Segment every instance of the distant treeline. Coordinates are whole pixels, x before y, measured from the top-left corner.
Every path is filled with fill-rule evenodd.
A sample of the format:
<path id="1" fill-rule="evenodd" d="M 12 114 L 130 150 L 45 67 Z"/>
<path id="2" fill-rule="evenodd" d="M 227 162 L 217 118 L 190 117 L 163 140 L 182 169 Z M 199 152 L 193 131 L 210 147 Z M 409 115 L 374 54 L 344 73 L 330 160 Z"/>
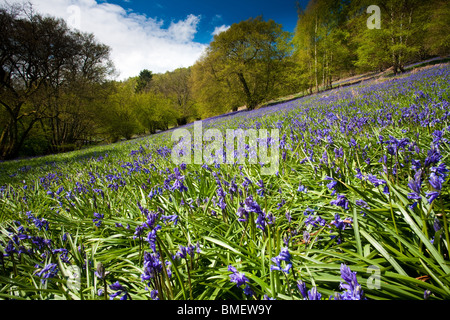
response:
<path id="1" fill-rule="evenodd" d="M 261 17 L 252 18 L 232 25 L 229 29 L 215 36 L 203 56 L 192 66 L 161 74 L 154 74 L 146 68 L 137 75 L 124 81 L 113 81 L 114 66 L 110 59 L 110 48 L 96 41 L 95 36 L 70 29 L 63 20 L 41 15 L 29 5 L 4 5 L 0 10 L 0 159 L 10 159 L 22 156 L 32 156 L 66 151 L 101 142 L 112 142 L 185 124 L 194 120 L 234 111 L 243 106 L 252 109 L 272 99 L 301 92 L 311 93 L 331 87 L 336 80 L 366 72 L 381 71 L 391 68 L 394 73 L 403 72 L 406 64 L 450 53 L 450 2 L 445 0 L 352 0 L 311 0 L 305 10 L 299 8 L 297 28 L 293 34 L 284 31 L 281 25 L 272 20 L 266 21 Z"/>

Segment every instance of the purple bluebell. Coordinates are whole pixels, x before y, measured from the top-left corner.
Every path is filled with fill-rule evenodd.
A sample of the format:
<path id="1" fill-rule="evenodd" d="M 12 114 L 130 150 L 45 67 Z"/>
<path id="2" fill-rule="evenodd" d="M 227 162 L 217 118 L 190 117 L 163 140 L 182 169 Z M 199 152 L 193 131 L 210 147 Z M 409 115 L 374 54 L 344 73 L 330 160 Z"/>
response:
<path id="1" fill-rule="evenodd" d="M 316 287 L 315 286 L 311 288 L 308 292 L 308 300 L 321 300 L 321 294 L 318 292 Z"/>
<path id="2" fill-rule="evenodd" d="M 172 215 L 163 215 L 161 216 L 161 220 L 163 220 L 165 224 L 166 222 L 167 221 L 172 222 L 174 226 L 176 226 L 178 222 L 178 215 L 174 214 Z"/>
<path id="3" fill-rule="evenodd" d="M 329 224 L 335 225 L 338 230 L 345 230 L 347 226 L 348 227 L 351 226 L 352 220 L 353 219 L 348 218 L 344 220 L 343 221 L 338 213 L 335 214 L 335 219 Z"/>
<path id="4" fill-rule="evenodd" d="M 299 280 L 297 282 L 297 287 L 299 290 L 299 291 L 305 300 L 308 298 L 307 290 L 306 285 L 303 281 Z"/>
<path id="5" fill-rule="evenodd" d="M 431 149 L 428 151 L 428 155 L 426 159 L 425 160 L 424 166 L 427 167 L 428 167 L 439 162 L 441 160 L 442 156 L 440 152 L 438 147 L 434 145 L 432 145 Z"/>
<path id="6" fill-rule="evenodd" d="M 161 227 L 162 226 L 158 225 L 150 231 L 147 236 L 147 241 L 150 245 L 151 249 L 155 252 L 156 252 L 156 243 L 157 231 L 161 229 Z"/>
<path id="7" fill-rule="evenodd" d="M 102 220 L 104 217 L 104 215 L 96 212 L 93 213 L 94 217 L 93 221 L 96 226 L 99 227 L 100 227 L 103 221 Z"/>
<path id="8" fill-rule="evenodd" d="M 411 180 L 408 182 L 408 186 L 413 192 L 408 193 L 408 196 L 406 196 L 410 199 L 419 200 L 421 199 L 421 194 L 420 196 L 422 182 L 421 177 L 421 170 L 420 170 L 416 172 L 416 173 L 413 180 Z"/>
<path id="9" fill-rule="evenodd" d="M 230 279 L 231 282 L 236 283 L 237 286 L 239 287 L 248 283 L 249 281 L 245 274 L 241 272 L 238 272 L 236 268 L 231 265 L 228 266 L 228 271 L 233 272 L 231 273 L 233 274 L 229 275 Z"/>
<path id="10" fill-rule="evenodd" d="M 109 286 L 112 291 L 116 291 L 115 292 L 110 294 L 110 300 L 112 300 L 116 297 L 121 295 L 123 296 L 119 299 L 122 300 L 127 300 L 128 298 L 128 294 L 126 290 L 119 282 L 120 281 L 116 281 L 116 282 L 110 285 Z"/>
<path id="11" fill-rule="evenodd" d="M 369 205 L 363 200 L 361 199 L 357 199 L 355 203 L 359 206 L 366 209 L 370 209 Z"/>
<path id="12" fill-rule="evenodd" d="M 270 266 L 270 270 L 284 271 L 287 275 L 292 267 L 291 258 L 290 252 L 289 254 L 288 248 L 284 247 L 286 248 L 282 248 L 279 255 L 270 259 L 276 264 Z M 284 269 L 281 265 L 281 261 L 285 261 L 285 266 Z"/>
<path id="13" fill-rule="evenodd" d="M 46 265 L 41 269 L 36 272 L 36 275 L 42 278 L 40 282 L 45 283 L 47 279 L 52 278 L 54 278 L 57 274 L 59 270 L 57 264 L 53 263 L 50 263 Z"/>
<path id="14" fill-rule="evenodd" d="M 300 181 L 298 188 L 297 187 L 297 192 L 303 193 L 307 193 L 308 191 L 308 190 Z"/>
<path id="15" fill-rule="evenodd" d="M 350 209 L 349 208 L 349 203 L 345 195 L 341 194 L 338 194 L 336 200 L 332 200 L 329 204 L 339 206 L 346 210 Z"/>
<path id="16" fill-rule="evenodd" d="M 356 276 L 356 272 L 352 272 L 348 266 L 342 263 L 340 269 L 342 279 L 346 282 L 339 283 L 341 288 L 347 290 L 340 294 L 340 300 L 364 300 L 364 293 L 360 285 L 357 280 Z"/>
<path id="17" fill-rule="evenodd" d="M 159 300 L 158 291 L 159 290 L 152 290 L 150 294 L 152 300 Z"/>
<path id="18" fill-rule="evenodd" d="M 368 180 L 373 184 L 374 184 L 375 187 L 379 187 L 378 186 L 386 184 L 386 181 L 381 179 L 378 179 L 375 175 L 369 174 L 367 176 L 367 180 Z"/>
<path id="19" fill-rule="evenodd" d="M 162 272 L 163 268 L 159 252 L 155 253 L 157 254 L 152 254 L 148 252 L 144 252 L 144 272 L 141 276 L 142 281 L 149 281 L 154 278 L 158 274 Z"/>

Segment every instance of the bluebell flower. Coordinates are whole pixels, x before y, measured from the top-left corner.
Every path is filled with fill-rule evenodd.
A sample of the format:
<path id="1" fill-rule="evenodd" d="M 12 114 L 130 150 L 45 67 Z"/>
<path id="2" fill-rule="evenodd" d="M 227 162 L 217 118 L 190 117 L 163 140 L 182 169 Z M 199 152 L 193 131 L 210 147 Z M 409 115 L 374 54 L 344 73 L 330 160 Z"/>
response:
<path id="1" fill-rule="evenodd" d="M 341 219 L 339 214 L 337 212 L 335 215 L 335 220 L 330 223 L 331 224 L 335 225 L 338 230 L 345 230 L 346 227 L 351 226 L 352 220 L 353 219 L 348 218 L 344 220 Z"/>
<path id="2" fill-rule="evenodd" d="M 150 294 L 152 300 L 159 300 L 158 294 L 158 290 L 152 290 Z"/>
<path id="3" fill-rule="evenodd" d="M 179 245 L 179 252 L 176 253 L 176 256 L 181 258 L 186 259 L 188 254 L 189 255 L 192 257 L 194 256 L 194 251 L 196 248 L 196 246 L 192 245 L 189 245 L 185 247 L 181 245 Z M 197 251 L 196 252 L 200 253 L 199 243 L 197 243 Z"/>
<path id="4" fill-rule="evenodd" d="M 246 211 L 250 212 L 261 213 L 262 213 L 262 211 L 259 205 L 256 201 L 254 201 L 252 196 L 250 194 L 245 200 L 245 207 Z"/>
<path id="5" fill-rule="evenodd" d="M 355 176 L 357 178 L 361 180 L 364 178 L 363 174 L 362 174 L 360 169 L 358 168 L 355 169 L 357 173 Z"/>
<path id="6" fill-rule="evenodd" d="M 379 187 L 378 186 L 386 184 L 386 181 L 381 179 L 379 179 L 375 176 L 371 174 L 368 174 L 367 176 L 367 180 L 368 180 L 373 184 L 374 184 L 375 187 Z"/>
<path id="7" fill-rule="evenodd" d="M 98 227 L 100 227 L 102 223 L 102 221 L 101 219 L 105 218 L 104 217 L 104 215 L 99 213 L 94 212 L 94 218 L 93 220 L 94 224 Z"/>
<path id="8" fill-rule="evenodd" d="M 249 296 L 253 296 L 255 294 L 253 290 L 252 290 L 248 284 L 247 284 L 244 289 L 243 291 L 245 295 Z"/>
<path id="9" fill-rule="evenodd" d="M 4 250 L 5 250 L 5 256 L 12 256 L 13 254 L 18 252 L 14 245 L 14 242 L 11 240 L 9 240 L 7 245 Z"/>
<path id="10" fill-rule="evenodd" d="M 344 154 L 343 149 L 342 147 L 338 148 L 340 149 L 334 148 L 335 156 L 337 158 L 342 158 Z"/>
<path id="11" fill-rule="evenodd" d="M 316 287 L 315 286 L 311 288 L 308 292 L 308 300 L 321 300 L 321 294 L 318 292 Z"/>
<path id="12" fill-rule="evenodd" d="M 449 171 L 447 168 L 445 163 L 440 163 L 438 166 L 432 167 L 430 169 L 431 172 L 435 174 L 439 177 L 443 179 L 442 181 L 444 181 L 446 178 Z"/>
<path id="13" fill-rule="evenodd" d="M 412 159 L 411 161 L 412 165 L 412 169 L 415 171 L 419 170 L 421 169 L 421 165 L 420 160 L 416 160 Z"/>
<path id="14" fill-rule="evenodd" d="M 421 170 L 420 170 L 416 172 L 414 179 L 409 181 L 408 183 L 408 187 L 414 192 L 408 193 L 408 197 L 409 199 L 420 200 L 421 198 L 421 194 L 420 196 L 422 180 L 421 179 Z"/>
<path id="15" fill-rule="evenodd" d="M 289 223 L 291 222 L 292 218 L 292 216 L 291 216 L 289 211 L 286 211 L 286 212 L 285 216 Z"/>
<path id="16" fill-rule="evenodd" d="M 334 195 L 336 191 L 334 190 L 336 186 L 337 185 L 337 181 L 336 181 L 332 178 L 328 176 L 327 177 L 326 175 L 325 180 L 329 180 L 331 182 L 327 184 L 327 188 L 330 190 L 333 190 L 332 196 L 333 195 Z"/>
<path id="17" fill-rule="evenodd" d="M 233 272 L 231 273 L 233 274 L 229 275 L 230 279 L 231 282 L 236 283 L 237 286 L 239 287 L 248 283 L 249 281 L 247 277 L 246 277 L 244 273 L 238 272 L 236 268 L 231 265 L 228 266 L 228 271 Z"/>
<path id="18" fill-rule="evenodd" d="M 36 275 L 42 278 L 40 282 L 45 283 L 47 279 L 52 278 L 54 278 L 57 274 L 59 270 L 57 264 L 53 263 L 50 263 L 46 265 L 43 268 L 36 272 Z"/>
<path id="19" fill-rule="evenodd" d="M 279 255 L 270 259 L 277 265 L 270 265 L 270 270 L 284 271 L 287 275 L 292 267 L 291 258 L 290 252 L 289 254 L 288 248 L 282 248 Z M 281 261 L 285 261 L 285 266 L 284 269 L 281 265 Z"/>
<path id="20" fill-rule="evenodd" d="M 317 216 L 312 214 L 310 214 L 305 220 L 304 222 L 305 226 L 311 225 L 314 227 L 325 226 L 326 222 L 323 218 L 318 215 Z"/>
<path id="21" fill-rule="evenodd" d="M 428 155 L 426 159 L 425 160 L 424 166 L 427 167 L 437 163 L 441 160 L 442 156 L 437 146 L 433 145 L 432 145 L 431 149 L 428 151 Z"/>
<path id="22" fill-rule="evenodd" d="M 300 181 L 299 186 L 297 190 L 297 192 L 303 193 L 307 193 L 308 191 L 308 190 Z"/>
<path id="23" fill-rule="evenodd" d="M 439 197 L 440 193 L 439 191 L 430 191 L 432 192 L 427 192 L 426 195 L 428 203 L 430 203 L 431 204 L 435 199 Z"/>
<path id="24" fill-rule="evenodd" d="M 348 266 L 344 264 L 341 264 L 340 273 L 341 271 L 341 276 L 345 283 L 341 282 L 340 285 L 341 288 L 347 290 L 341 294 L 340 297 L 341 300 L 364 300 L 364 293 L 360 285 L 357 280 L 356 276 L 356 272 L 352 272 Z"/>
<path id="25" fill-rule="evenodd" d="M 144 223 L 140 225 L 138 225 L 135 229 L 135 230 L 134 234 L 133 239 L 140 238 L 144 230 L 147 226 L 147 225 L 148 224 Z"/>
<path id="26" fill-rule="evenodd" d="M 338 193 L 337 199 L 330 202 L 330 204 L 342 207 L 343 209 L 348 210 L 349 208 L 349 203 L 345 195 L 339 194 Z"/>
<path id="27" fill-rule="evenodd" d="M 357 205 L 363 208 L 370 209 L 369 205 L 363 200 L 362 199 L 358 199 L 357 201 L 356 199 L 356 203 L 355 201 L 356 205 Z"/>
<path id="28" fill-rule="evenodd" d="M 160 256 L 159 252 L 155 254 L 147 253 L 149 252 L 144 252 L 144 272 L 141 276 L 142 281 L 148 281 L 153 278 L 158 274 L 162 272 L 163 268 L 160 258 Z"/>
<path id="29" fill-rule="evenodd" d="M 166 215 L 168 216 L 162 215 L 161 218 L 166 224 L 167 219 L 169 222 L 173 222 L 174 226 L 176 226 L 178 222 L 178 215 L 174 214 L 172 215 Z"/>
<path id="30" fill-rule="evenodd" d="M 126 290 L 119 282 L 120 281 L 116 281 L 116 282 L 110 285 L 109 286 L 112 291 L 117 291 L 114 293 L 110 294 L 110 300 L 112 300 L 116 297 L 121 295 L 123 296 L 119 299 L 122 300 L 127 300 L 128 296 L 128 294 Z"/>
<path id="31" fill-rule="evenodd" d="M 147 236 L 147 239 L 146 239 L 153 251 L 156 252 L 156 241 L 157 231 L 161 229 L 161 227 L 162 226 L 158 225 L 150 231 Z"/>
<path id="32" fill-rule="evenodd" d="M 303 281 L 299 280 L 297 282 L 297 287 L 299 290 L 304 299 L 307 299 L 308 297 L 306 285 Z"/>
<path id="33" fill-rule="evenodd" d="M 264 197 L 265 189 L 263 180 L 259 180 L 256 184 L 259 188 L 258 190 L 257 188 L 257 193 L 260 197 Z"/>
<path id="34" fill-rule="evenodd" d="M 173 184 L 170 188 L 171 191 L 178 190 L 181 192 L 187 191 L 189 189 L 183 184 L 183 180 L 181 179 L 175 179 L 174 183 Z"/>
<path id="35" fill-rule="evenodd" d="M 309 243 L 310 238 L 310 234 L 309 232 L 305 230 L 303 233 L 303 239 L 304 243 Z"/>

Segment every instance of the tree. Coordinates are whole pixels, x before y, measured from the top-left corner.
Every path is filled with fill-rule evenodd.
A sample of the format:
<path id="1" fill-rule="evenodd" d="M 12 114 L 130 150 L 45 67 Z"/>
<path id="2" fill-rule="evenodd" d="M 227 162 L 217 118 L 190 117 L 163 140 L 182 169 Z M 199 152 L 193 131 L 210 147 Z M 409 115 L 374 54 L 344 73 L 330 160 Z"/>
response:
<path id="1" fill-rule="evenodd" d="M 285 58 L 291 54 L 289 44 L 289 33 L 282 30 L 282 26 L 272 20 L 264 21 L 261 16 L 234 24 L 226 31 L 214 36 L 214 40 L 210 43 L 203 61 L 203 67 L 210 67 L 208 73 L 215 79 L 217 84 L 224 86 L 226 92 L 238 97 L 250 110 L 255 108 L 260 103 L 276 96 L 276 83 L 282 76 Z"/>
<path id="2" fill-rule="evenodd" d="M 176 112 L 173 107 L 172 101 L 159 93 L 148 92 L 135 95 L 133 102 L 133 107 L 138 121 L 142 127 L 150 133 L 153 134 L 157 132 L 157 130 L 168 130 L 170 125 L 176 124 Z"/>
<path id="3" fill-rule="evenodd" d="M 219 72 L 221 66 L 217 61 L 215 54 L 209 53 L 208 55 L 204 55 L 196 62 L 192 68 L 191 83 L 194 98 L 198 105 L 198 111 L 201 118 L 205 118 L 229 112 L 230 110 L 235 111 L 243 104 L 239 94 L 235 91 L 237 87 L 239 90 L 239 84 L 236 77 L 227 77 L 227 75 Z"/>
<path id="4" fill-rule="evenodd" d="M 136 80 L 131 78 L 126 81 L 120 82 L 113 82 L 113 92 L 108 95 L 105 103 L 101 105 L 97 105 L 96 108 L 98 115 L 98 122 L 102 131 L 101 133 L 107 136 L 111 142 L 116 142 L 122 137 L 128 140 L 132 138 L 134 134 L 138 133 L 140 129 L 135 110 L 135 94 Z"/>
<path id="5" fill-rule="evenodd" d="M 99 81 L 112 70 L 112 65 L 109 60 L 109 48 L 98 44 L 93 41 L 93 36 L 81 34 L 70 30 L 62 19 L 57 19 L 36 14 L 31 6 L 27 5 L 19 6 L 0 7 L 0 105 L 6 115 L 5 119 L 1 122 L 0 147 L 0 158 L 7 159 L 16 157 L 28 136 L 38 122 L 46 126 L 45 121 L 51 119 L 48 125 L 52 126 L 53 143 L 59 143 L 61 136 L 60 132 L 62 115 L 60 98 L 67 95 L 74 88 L 74 84 L 86 81 L 91 83 Z"/>
<path id="6" fill-rule="evenodd" d="M 352 57 L 351 53 L 350 36 L 346 24 L 348 19 L 349 1 L 335 0 L 312 0 L 308 4 L 305 10 L 299 9 L 298 20 L 293 41 L 296 49 L 295 54 L 297 60 L 303 67 L 303 76 L 309 84 L 310 93 L 314 87 L 317 93 L 321 84 L 325 87 L 331 87 L 333 79 L 339 77 L 352 69 Z"/>
<path id="7" fill-rule="evenodd" d="M 358 60 L 355 64 L 362 70 L 384 69 L 391 66 L 394 74 L 404 71 L 404 67 L 406 63 L 416 60 L 419 53 L 423 45 L 423 38 L 421 35 L 424 31 L 424 24 L 426 19 L 428 19 L 429 3 L 418 0 L 381 0 L 376 3 L 380 9 L 380 14 L 381 22 L 380 29 L 370 29 L 366 27 L 367 15 L 365 9 L 373 3 L 369 0 L 363 0 L 353 2 L 354 11 L 361 13 L 355 15 L 354 19 L 358 21 L 357 34 L 355 38 L 358 46 Z"/>
<path id="8" fill-rule="evenodd" d="M 445 0 L 433 0 L 428 2 L 428 10 L 424 11 L 428 13 L 423 28 L 425 37 L 424 38 L 424 48 L 431 54 L 444 56 L 450 54 L 450 33 L 448 29 L 450 25 L 450 2 Z"/>
<path id="9" fill-rule="evenodd" d="M 150 84 L 153 76 L 152 72 L 146 69 L 145 69 L 141 71 L 137 80 L 137 85 L 136 83 L 135 91 L 136 93 L 140 93 L 146 91 L 148 91 L 150 88 Z"/>
<path id="10" fill-rule="evenodd" d="M 152 91 L 157 94 L 162 94 L 165 98 L 170 100 L 172 104 L 172 108 L 176 117 L 178 125 L 183 125 L 189 122 L 191 119 L 196 117 L 195 101 L 193 99 L 190 79 L 191 73 L 191 68 L 179 68 L 173 71 L 169 71 L 164 74 L 160 74 L 155 77 L 153 82 Z"/>

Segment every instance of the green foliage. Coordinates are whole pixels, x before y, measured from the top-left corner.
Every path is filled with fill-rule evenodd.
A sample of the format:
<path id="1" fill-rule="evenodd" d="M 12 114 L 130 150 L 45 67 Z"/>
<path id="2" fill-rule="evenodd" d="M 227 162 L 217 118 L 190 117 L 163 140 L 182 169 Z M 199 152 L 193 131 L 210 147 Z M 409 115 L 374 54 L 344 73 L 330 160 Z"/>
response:
<path id="1" fill-rule="evenodd" d="M 92 34 L 84 34 L 70 29 L 63 20 L 37 14 L 29 4 L 17 5 L 5 4 L 0 9 L 1 46 L 0 55 L 1 66 L 0 71 L 0 104 L 2 118 L 0 125 L 0 159 L 13 158 L 22 155 L 34 155 L 27 152 L 52 152 L 68 150 L 67 146 L 74 148 L 79 142 L 90 138 L 89 130 L 93 127 L 92 113 L 87 104 L 97 99 L 103 99 L 101 87 L 106 77 L 112 73 L 113 68 L 109 59 L 109 47 L 98 43 Z M 42 149 L 29 147 L 30 142 L 46 139 L 41 145 L 48 148 Z"/>
<path id="2" fill-rule="evenodd" d="M 215 36 L 209 47 L 205 56 L 199 61 L 194 69 L 197 75 L 193 77 L 194 87 L 198 90 L 197 97 L 203 100 L 205 104 L 216 104 L 221 102 L 214 99 L 214 96 L 220 93 L 224 98 L 220 98 L 229 102 L 221 108 L 235 110 L 242 105 L 246 105 L 248 110 L 252 110 L 259 104 L 277 96 L 281 93 L 277 90 L 277 84 L 284 74 L 285 60 L 291 52 L 288 42 L 289 34 L 283 31 L 281 26 L 272 20 L 264 21 L 261 16 L 234 24 L 227 30 Z M 205 114 L 210 114 L 212 110 L 207 110 Z"/>
<path id="3" fill-rule="evenodd" d="M 145 69 L 140 72 L 135 88 L 135 92 L 138 93 L 140 93 L 144 91 L 148 91 L 152 80 L 153 76 L 152 72 L 146 69 Z"/>
<path id="4" fill-rule="evenodd" d="M 205 129 L 278 128 L 284 143 L 280 150 L 284 154 L 277 175 L 261 176 L 261 164 L 176 166 L 170 156 L 170 150 L 174 145 L 169 131 L 143 138 L 56 155 L 18 161 L 3 162 L 0 168 L 0 299 L 66 300 L 99 300 L 115 292 L 110 286 L 118 280 L 130 297 L 135 300 L 163 299 L 184 300 L 233 300 L 273 298 L 280 300 L 304 299 L 297 287 L 297 281 L 304 281 L 308 290 L 315 286 L 324 300 L 342 292 L 340 269 L 343 263 L 351 268 L 366 298 L 376 300 L 420 300 L 425 299 L 448 300 L 450 296 L 448 226 L 450 185 L 447 177 L 437 198 L 429 204 L 426 193 L 433 190 L 427 179 L 439 164 L 449 168 L 448 91 L 449 65 L 434 67 L 393 79 L 335 90 L 327 94 L 314 95 L 291 102 L 205 123 Z M 264 229 L 258 228 L 258 213 L 250 210 L 248 219 L 242 220 L 239 213 L 250 195 L 265 214 L 271 214 Z M 415 175 L 411 159 L 419 161 L 423 175 L 419 200 L 411 200 L 409 182 Z M 230 280 L 230 264 L 245 275 L 253 295 L 248 296 Z M 291 267 L 289 273 L 270 268 L 283 247 L 289 248 Z M 146 258 L 157 251 L 161 264 L 153 276 L 145 280 Z M 118 83 L 116 95 L 135 97 L 134 82 Z M 424 165 L 437 141 L 442 157 L 432 167 Z M 384 180 L 387 190 L 357 176 L 358 170 L 366 177 L 371 173 Z M 43 278 L 41 271 L 50 264 L 59 269 L 48 278 Z M 76 267 L 79 272 L 76 285 L 69 281 L 70 267 Z M 348 207 L 332 204 L 338 194 L 346 196 Z M 104 266 L 106 272 L 102 280 L 96 273 L 99 262 Z M 338 229 L 336 215 L 348 223 L 346 228 Z M 192 253 L 183 255 L 180 246 L 192 248 Z M 337 182 L 333 193 L 328 176 Z M 395 153 L 389 148 L 403 140 Z M 178 190 L 175 182 L 182 182 L 186 189 Z M 310 224 L 320 216 L 325 223 Z M 102 215 L 101 221 L 94 221 L 94 213 Z M 299 190 L 299 184 L 307 188 L 307 192 Z M 152 230 L 156 238 L 152 248 Z M 441 106 L 432 110 L 427 105 Z M 118 109 L 118 102 L 110 101 Z"/>

